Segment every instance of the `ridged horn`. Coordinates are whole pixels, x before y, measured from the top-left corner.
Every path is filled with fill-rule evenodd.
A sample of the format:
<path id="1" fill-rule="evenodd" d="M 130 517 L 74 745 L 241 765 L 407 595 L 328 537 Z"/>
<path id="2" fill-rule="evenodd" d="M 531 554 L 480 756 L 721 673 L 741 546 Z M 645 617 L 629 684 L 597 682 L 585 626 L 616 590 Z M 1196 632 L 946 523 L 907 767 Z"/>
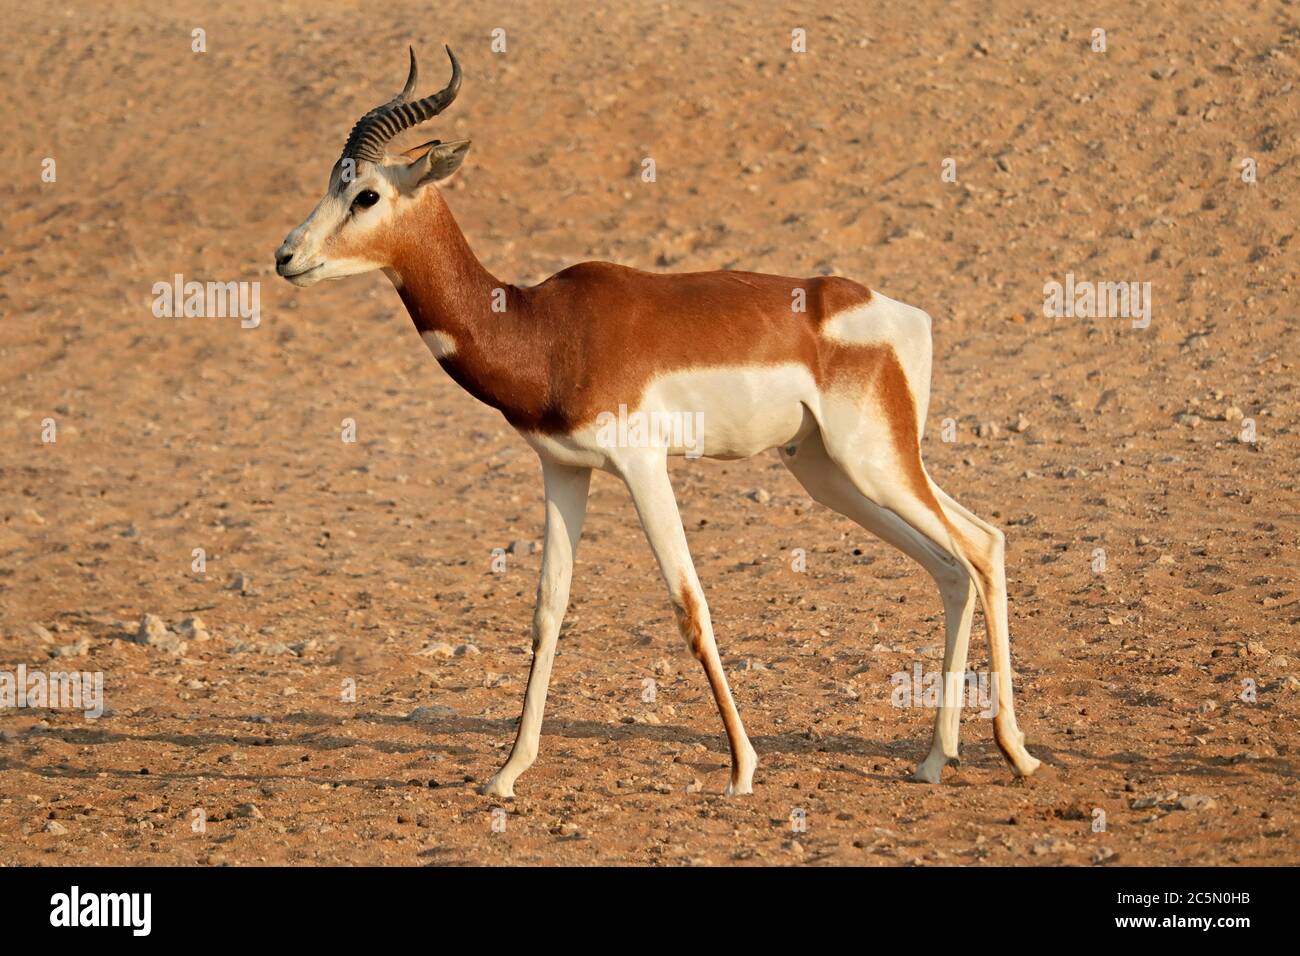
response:
<path id="1" fill-rule="evenodd" d="M 410 64 L 408 77 L 403 90 L 388 102 L 369 111 L 358 120 L 349 135 L 341 157 L 358 161 L 381 162 L 385 154 L 386 146 L 398 133 L 427 121 L 440 113 L 453 102 L 459 91 L 461 80 L 461 70 L 454 54 L 448 45 L 446 49 L 451 65 L 452 77 L 446 87 L 436 93 L 418 100 L 411 100 L 418 78 L 418 68 L 414 49 L 410 48 Z"/>

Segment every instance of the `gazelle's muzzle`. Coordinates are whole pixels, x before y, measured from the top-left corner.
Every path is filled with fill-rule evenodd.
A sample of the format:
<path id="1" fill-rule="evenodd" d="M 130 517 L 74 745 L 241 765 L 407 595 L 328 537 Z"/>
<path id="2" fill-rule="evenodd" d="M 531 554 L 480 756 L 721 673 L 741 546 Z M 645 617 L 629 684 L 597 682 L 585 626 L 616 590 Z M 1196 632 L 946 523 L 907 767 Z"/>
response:
<path id="1" fill-rule="evenodd" d="M 306 240 L 310 238 L 308 228 L 316 214 L 314 211 L 312 216 L 305 222 L 290 232 L 275 253 L 276 269 L 277 274 L 291 281 L 307 275 L 320 266 L 319 257 L 311 253 L 310 247 L 314 244 Z"/>

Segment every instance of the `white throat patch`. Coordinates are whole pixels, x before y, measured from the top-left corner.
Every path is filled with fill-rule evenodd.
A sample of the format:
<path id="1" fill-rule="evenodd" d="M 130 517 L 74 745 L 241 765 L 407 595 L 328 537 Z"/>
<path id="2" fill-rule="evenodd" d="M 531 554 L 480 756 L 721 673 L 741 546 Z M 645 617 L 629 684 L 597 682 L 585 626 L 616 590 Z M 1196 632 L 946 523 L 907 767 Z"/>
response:
<path id="1" fill-rule="evenodd" d="M 436 359 L 443 359 L 455 353 L 457 343 L 451 335 L 441 330 L 420 332 L 422 339 Z"/>

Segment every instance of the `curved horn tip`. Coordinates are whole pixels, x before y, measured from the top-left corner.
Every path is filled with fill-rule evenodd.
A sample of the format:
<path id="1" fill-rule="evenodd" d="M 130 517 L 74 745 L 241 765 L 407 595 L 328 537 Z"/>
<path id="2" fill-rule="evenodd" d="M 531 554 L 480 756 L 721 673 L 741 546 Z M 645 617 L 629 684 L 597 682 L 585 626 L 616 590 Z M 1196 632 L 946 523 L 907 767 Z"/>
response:
<path id="1" fill-rule="evenodd" d="M 409 68 L 408 77 L 400 97 L 409 98 L 414 91 L 418 80 L 418 68 L 413 46 L 408 47 L 409 53 Z"/>

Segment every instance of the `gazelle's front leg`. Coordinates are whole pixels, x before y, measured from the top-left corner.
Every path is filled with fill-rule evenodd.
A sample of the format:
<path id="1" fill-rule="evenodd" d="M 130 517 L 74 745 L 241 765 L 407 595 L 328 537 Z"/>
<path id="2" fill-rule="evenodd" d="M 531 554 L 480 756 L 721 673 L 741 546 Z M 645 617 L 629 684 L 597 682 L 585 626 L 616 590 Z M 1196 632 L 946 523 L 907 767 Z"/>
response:
<path id="1" fill-rule="evenodd" d="M 576 468 L 543 459 L 546 511 L 543 557 L 533 624 L 533 658 L 517 737 L 506 763 L 483 787 L 484 794 L 513 798 L 513 784 L 517 777 L 532 765 L 537 756 L 539 736 L 558 636 L 567 606 L 574 558 L 586 510 L 591 472 L 589 468 Z"/>
<path id="2" fill-rule="evenodd" d="M 708 610 L 691 558 L 663 455 L 650 454 L 630 465 L 623 474 L 651 546 L 666 582 L 680 629 L 694 656 L 702 663 L 726 729 L 732 758 L 731 778 L 726 794 L 751 794 L 753 773 L 757 765 L 757 756 L 747 737 L 728 685 L 717 649 Z"/>

